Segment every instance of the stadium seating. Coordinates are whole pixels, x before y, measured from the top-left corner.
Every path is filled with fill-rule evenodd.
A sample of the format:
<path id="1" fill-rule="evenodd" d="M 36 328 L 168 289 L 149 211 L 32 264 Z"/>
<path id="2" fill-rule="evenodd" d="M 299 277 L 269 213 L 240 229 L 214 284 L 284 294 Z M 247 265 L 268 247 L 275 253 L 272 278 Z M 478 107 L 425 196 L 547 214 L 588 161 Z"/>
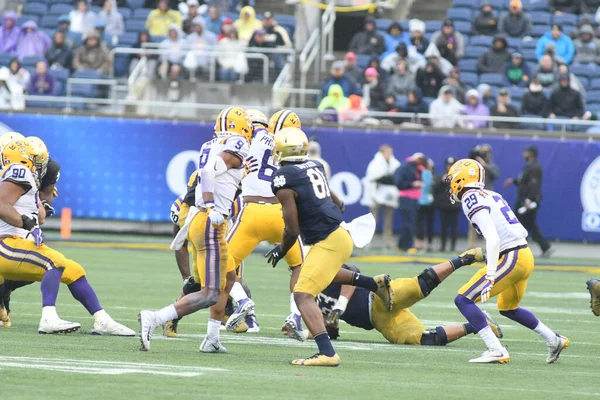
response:
<path id="1" fill-rule="evenodd" d="M 488 47 L 474 46 L 470 45 L 466 47 L 465 52 L 464 59 L 472 59 L 476 60 L 489 49 Z"/>
<path id="2" fill-rule="evenodd" d="M 70 11 L 73 10 L 73 6 L 69 4 L 64 4 L 58 3 L 60 4 L 53 4 L 51 5 L 49 10 L 48 11 L 49 14 L 56 15 L 58 16 L 64 14 L 69 14 Z"/>
<path id="3" fill-rule="evenodd" d="M 472 14 L 471 10 L 463 8 L 452 8 L 447 10 L 446 18 L 450 19 L 454 21 L 468 21 L 468 22 L 472 21 Z"/>
<path id="4" fill-rule="evenodd" d="M 463 83 L 470 87 L 474 87 L 477 86 L 478 80 L 478 75 L 474 72 L 465 72 L 461 71 L 461 78 L 460 78 Z"/>
<path id="5" fill-rule="evenodd" d="M 425 21 L 426 34 L 427 33 L 433 33 L 437 31 L 441 30 L 442 25 L 442 21 Z"/>
<path id="6" fill-rule="evenodd" d="M 516 100 L 520 101 L 522 98 L 525 92 L 525 89 L 518 87 L 513 86 L 509 88 L 509 92 L 512 100 Z"/>
<path id="7" fill-rule="evenodd" d="M 469 35 L 472 29 L 472 24 L 471 22 L 463 21 L 455 21 L 454 24 L 455 30 L 463 34 L 464 35 L 466 34 Z"/>
<path id="8" fill-rule="evenodd" d="M 43 16 L 42 16 L 39 22 L 39 26 L 42 28 L 48 28 L 55 29 L 58 25 L 58 15 L 45 15 Z"/>
<path id="9" fill-rule="evenodd" d="M 593 78 L 597 73 L 597 69 L 595 65 L 595 64 L 584 65 L 580 64 L 575 64 L 571 66 L 570 67 L 570 72 L 578 76 L 580 76 L 588 78 Z"/>
<path id="10" fill-rule="evenodd" d="M 472 36 L 469 42 L 469 46 L 480 46 L 488 48 L 492 45 L 493 37 L 491 36 Z"/>
<path id="11" fill-rule="evenodd" d="M 530 13 L 531 18 L 534 25 L 542 25 L 547 27 L 547 26 L 551 24 L 552 18 L 552 14 L 546 11 L 536 11 Z"/>
<path id="12" fill-rule="evenodd" d="M 466 59 L 462 58 L 458 63 L 458 66 L 462 72 L 471 72 L 476 73 L 477 71 L 477 60 L 475 59 Z"/>
<path id="13" fill-rule="evenodd" d="M 34 67 L 35 69 L 35 65 L 40 61 L 44 61 L 45 59 L 46 58 L 35 56 L 27 56 L 29 57 L 24 57 L 22 61 L 21 62 L 23 67 Z"/>
<path id="14" fill-rule="evenodd" d="M 141 19 L 146 20 L 152 9 L 141 8 L 139 9 L 134 9 L 133 11 L 132 18 L 135 19 Z"/>
<path id="15" fill-rule="evenodd" d="M 40 16 L 33 14 L 24 14 L 16 18 L 16 25 L 19 26 L 28 21 L 32 21 L 38 24 Z"/>
<path id="16" fill-rule="evenodd" d="M 122 16 L 124 20 L 127 20 L 131 18 L 133 13 L 131 9 L 130 8 L 120 7 L 119 6 L 118 11 Z"/>
<path id="17" fill-rule="evenodd" d="M 24 5 L 23 9 L 23 13 L 27 14 L 44 15 L 47 13 L 48 9 L 48 5 L 44 3 L 33 2 L 29 2 Z"/>
<path id="18" fill-rule="evenodd" d="M 137 44 L 138 38 L 138 34 L 134 32 L 125 32 L 123 35 L 119 36 L 119 42 L 118 46 L 120 47 L 124 45 L 127 46 L 127 45 L 132 46 L 136 44 Z"/>
<path id="19" fill-rule="evenodd" d="M 471 10 L 474 9 L 478 8 L 480 4 L 479 0 L 453 0 L 452 6 L 455 8 L 466 8 Z"/>
<path id="20" fill-rule="evenodd" d="M 508 7 L 509 2 L 508 2 L 504 0 L 486 0 L 485 3 L 489 3 L 496 11 L 502 11 L 507 9 Z"/>
<path id="21" fill-rule="evenodd" d="M 376 19 L 375 23 L 377 31 L 378 30 L 387 31 L 388 28 L 393 21 L 394 20 L 381 18 L 380 19 Z M 278 22 L 281 23 L 279 20 L 279 17 L 277 17 Z"/>
<path id="22" fill-rule="evenodd" d="M 125 25 L 126 31 L 129 32 L 140 32 L 146 30 L 146 21 L 144 20 L 140 20 L 132 19 L 134 20 L 129 20 Z"/>
<path id="23" fill-rule="evenodd" d="M 592 90 L 599 90 L 600 92 L 600 78 L 592 78 L 590 83 L 588 87 Z"/>
<path id="24" fill-rule="evenodd" d="M 3 66 L 8 66 L 10 62 L 14 57 L 14 55 L 7 53 L 0 53 L 0 65 Z"/>
<path id="25" fill-rule="evenodd" d="M 552 21 L 553 24 L 559 24 L 563 26 L 577 26 L 578 20 L 578 19 L 577 15 L 571 14 L 562 14 L 560 15 L 554 15 Z"/>
<path id="26" fill-rule="evenodd" d="M 479 83 L 485 83 L 491 86 L 496 87 L 500 87 L 504 86 L 504 82 L 503 78 L 501 74 L 491 73 L 484 73 L 479 75 Z"/>

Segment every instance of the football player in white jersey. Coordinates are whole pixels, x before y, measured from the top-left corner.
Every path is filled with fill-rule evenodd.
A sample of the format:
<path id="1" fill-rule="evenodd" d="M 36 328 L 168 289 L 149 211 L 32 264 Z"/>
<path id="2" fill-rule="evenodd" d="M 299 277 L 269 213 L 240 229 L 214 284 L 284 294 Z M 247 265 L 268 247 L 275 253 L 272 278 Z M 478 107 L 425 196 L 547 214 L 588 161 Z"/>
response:
<path id="1" fill-rule="evenodd" d="M 569 339 L 552 331 L 531 312 L 519 306 L 526 290 L 528 279 L 534 268 L 534 258 L 526 240 L 528 234 L 502 196 L 490 190 L 484 190 L 485 170 L 476 160 L 463 159 L 456 162 L 450 169 L 446 179 L 452 201 L 462 201 L 462 208 L 469 221 L 486 240 L 486 252 L 487 265 L 476 272 L 469 282 L 462 287 L 455 299 L 455 303 L 460 311 L 479 334 L 489 348 L 480 357 L 470 360 L 471 363 L 506 363 L 510 361 L 509 354 L 487 324 L 484 313 L 474 304 L 479 301 L 483 303 L 498 295 L 497 306 L 502 315 L 534 331 L 546 341 L 548 349 L 547 363 L 554 363 L 561 353 L 570 343 Z"/>
<path id="2" fill-rule="evenodd" d="M 201 148 L 198 169 L 198 182 L 195 199 L 195 207 L 191 209 L 184 225 L 174 242 L 182 242 L 185 237 L 194 244 L 196 251 L 194 255 L 197 274 L 202 284 L 202 290 L 185 296 L 176 302 L 158 311 L 141 311 L 139 315 L 141 330 L 141 351 L 149 351 L 152 334 L 156 327 L 202 309 L 211 307 L 207 330 L 207 334 L 200 347 L 200 352 L 226 352 L 219 339 L 219 331 L 229 292 L 236 279 L 235 268 L 230 269 L 227 262 L 228 254 L 226 239 L 227 227 L 227 219 L 244 173 L 243 163 L 247 156 L 252 133 L 247 114 L 244 110 L 238 107 L 228 107 L 220 112 L 215 125 L 215 138 L 205 143 Z"/>
<path id="3" fill-rule="evenodd" d="M 261 242 L 267 241 L 273 244 L 280 242 L 283 236 L 284 224 L 281 205 L 272 191 L 271 186 L 272 178 L 277 169 L 273 161 L 272 152 L 274 145 L 274 135 L 280 130 L 287 127 L 301 128 L 301 122 L 296 113 L 290 110 L 282 110 L 275 113 L 268 122 L 265 116 L 259 110 L 250 110 L 249 115 L 253 123 L 254 135 L 246 162 L 248 173 L 242 181 L 242 196 L 244 205 L 236 223 L 227 236 L 230 268 L 235 267 L 245 260 Z M 231 291 L 231 296 L 237 303 L 237 308 L 227 321 L 226 328 L 233 332 L 245 319 L 251 330 L 258 331 L 258 325 L 254 327 L 252 318 L 254 305 L 238 282 Z M 286 255 L 285 259 L 292 272 L 290 280 L 290 291 L 292 291 L 298 277 L 303 258 L 301 241 L 300 237 Z M 304 340 L 300 315 L 292 296 L 291 303 L 292 314 L 288 318 L 290 327 L 298 340 Z"/>

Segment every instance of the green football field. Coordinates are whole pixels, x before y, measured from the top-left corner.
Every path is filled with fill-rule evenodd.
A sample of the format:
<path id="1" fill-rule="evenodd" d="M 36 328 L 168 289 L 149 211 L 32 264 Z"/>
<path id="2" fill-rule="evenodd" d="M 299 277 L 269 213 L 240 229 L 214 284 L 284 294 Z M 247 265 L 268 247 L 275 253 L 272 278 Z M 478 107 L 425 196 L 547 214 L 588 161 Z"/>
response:
<path id="1" fill-rule="evenodd" d="M 251 288 L 261 328 L 260 334 L 221 333 L 229 354 L 199 354 L 199 346 L 206 329 L 207 311 L 185 318 L 180 325 L 181 339 L 165 339 L 158 330 L 149 353 L 139 352 L 139 338 L 96 337 L 89 335 L 93 320 L 62 285 L 58 301 L 59 316 L 82 323 L 82 332 L 70 335 L 38 335 L 37 330 L 41 306 L 39 283 L 19 290 L 13 296 L 12 329 L 0 329 L 0 389 L 2 399 L 127 399 L 208 398 L 293 399 L 365 399 L 459 398 L 463 399 L 516 398 L 556 399 L 600 397 L 600 320 L 591 314 L 585 282 L 592 273 L 600 276 L 596 267 L 576 273 L 577 260 L 561 260 L 570 267 L 554 271 L 541 268 L 533 274 L 523 303 L 550 327 L 571 339 L 572 343 L 556 364 L 546 365 L 546 344 L 535 334 L 500 316 L 493 303 L 484 306 L 501 325 L 505 334 L 503 341 L 510 351 L 511 361 L 509 365 L 469 365 L 467 361 L 484 351 L 483 342 L 473 334 L 443 348 L 389 345 L 377 331 L 364 331 L 342 324 L 340 340 L 334 343 L 343 363 L 339 368 L 310 368 L 289 366 L 290 359 L 315 354 L 314 342 L 300 343 L 282 336 L 279 330 L 289 311 L 288 272 L 284 266 L 273 269 L 257 254 L 247 261 L 245 279 Z M 173 301 L 180 290 L 181 282 L 171 251 L 157 249 L 115 248 L 109 244 L 80 247 L 57 243 L 55 247 L 84 265 L 105 309 L 118 321 L 138 330 L 137 315 L 140 309 L 157 309 Z M 462 268 L 411 310 L 429 327 L 464 321 L 453 302 L 456 291 L 474 272 L 475 268 Z M 379 262 L 356 261 L 365 274 L 386 272 L 395 277 L 412 277 L 425 267 L 426 263 L 398 263 L 383 257 Z"/>

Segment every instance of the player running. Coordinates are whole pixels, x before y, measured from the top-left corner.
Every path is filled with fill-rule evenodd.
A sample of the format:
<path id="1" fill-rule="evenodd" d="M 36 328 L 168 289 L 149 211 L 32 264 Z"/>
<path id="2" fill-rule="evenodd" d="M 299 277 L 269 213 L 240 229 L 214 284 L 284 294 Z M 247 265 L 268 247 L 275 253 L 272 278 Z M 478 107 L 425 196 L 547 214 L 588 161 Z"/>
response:
<path id="1" fill-rule="evenodd" d="M 353 239 L 348 230 L 341 226 L 343 220 L 342 216 L 343 202 L 330 192 L 322 164 L 307 157 L 308 140 L 304 132 L 296 128 L 284 128 L 275 134 L 273 156 L 275 164 L 280 166 L 272 179 L 272 190 L 281 204 L 285 225 L 282 242 L 267 253 L 268 262 L 274 266 L 285 257 L 301 235 L 305 243 L 312 246 L 302 264 L 298 279 L 293 289 L 294 298 L 303 319 L 313 336 L 320 352 L 309 358 L 293 360 L 291 365 L 314 366 L 338 366 L 341 360 L 333 348 L 325 327 L 321 313 L 315 299 L 332 281 L 367 288 L 381 297 L 384 305 L 390 310 L 393 305 L 393 294 L 389 284 L 389 275 L 380 275 L 372 278 L 356 273 L 340 269 L 353 252 Z M 364 232 L 356 232 L 357 237 Z"/>
<path id="2" fill-rule="evenodd" d="M 140 311 L 139 316 L 141 331 L 141 351 L 149 351 L 152 334 L 156 327 L 202 309 L 210 308 L 207 334 L 200 347 L 201 352 L 221 353 L 226 351 L 219 341 L 219 331 L 229 292 L 236 279 L 235 269 L 229 269 L 227 264 L 228 256 L 227 244 L 225 238 L 227 231 L 227 221 L 238 188 L 243 176 L 243 162 L 248 154 L 251 131 L 246 112 L 238 107 L 228 107 L 220 112 L 215 125 L 215 138 L 202 145 L 198 170 L 199 180 L 196 190 L 195 208 L 190 211 L 186 222 L 174 242 L 174 248 L 180 248 L 186 236 L 196 247 L 195 263 L 202 286 L 201 291 L 188 294 L 176 302 L 158 311 Z"/>
<path id="3" fill-rule="evenodd" d="M 451 168 L 446 179 L 452 201 L 461 201 L 463 211 L 469 221 L 486 240 L 487 266 L 477 271 L 468 283 L 461 288 L 455 299 L 456 306 L 486 343 L 487 349 L 479 358 L 471 359 L 470 363 L 506 363 L 510 361 L 509 354 L 487 324 L 484 313 L 474 304 L 479 301 L 484 303 L 494 296 L 498 296 L 497 306 L 501 314 L 539 334 L 546 341 L 548 348 L 547 363 L 555 363 L 563 349 L 567 348 L 570 342 L 568 338 L 555 333 L 539 320 L 529 311 L 519 306 L 526 290 L 528 279 L 534 268 L 534 258 L 526 240 L 528 234 L 502 196 L 490 190 L 484 190 L 485 172 L 481 164 L 474 160 L 463 159 L 456 162 Z"/>
<path id="4" fill-rule="evenodd" d="M 331 339 L 339 338 L 339 319 L 353 326 L 367 330 L 377 329 L 391 344 L 429 345 L 443 346 L 476 331 L 470 323 L 442 326 L 428 330 L 408 308 L 425 298 L 440 284 L 458 268 L 484 260 L 482 249 L 478 248 L 467 251 L 456 258 L 425 270 L 416 277 L 395 279 L 390 283 L 394 294 L 393 308 L 390 312 L 378 297 L 372 296 L 368 290 L 362 288 L 332 283 L 316 298 L 326 323 L 327 330 Z M 497 337 L 502 338 L 502 330 L 486 313 L 487 322 Z M 343 268 L 360 274 L 357 266 L 345 264 Z M 282 329 L 286 335 L 292 337 L 290 330 L 285 325 Z"/>
<path id="5" fill-rule="evenodd" d="M 271 186 L 272 180 L 277 168 L 273 162 L 272 152 L 274 144 L 274 135 L 280 130 L 287 127 L 301 128 L 301 122 L 296 113 L 290 110 L 282 110 L 273 115 L 269 122 L 259 110 L 249 110 L 249 116 L 253 123 L 254 135 L 246 162 L 248 173 L 242 181 L 242 188 L 243 208 L 235 224 L 227 237 L 229 253 L 229 269 L 240 265 L 262 241 L 267 241 L 273 244 L 280 242 L 284 231 L 284 225 L 281 206 L 278 199 L 273 193 Z M 229 318 L 226 325 L 227 329 L 233 331 L 245 320 L 248 325 L 258 330 L 258 325 L 253 318 L 254 303 L 250 299 L 237 281 L 230 293 L 237 305 L 235 311 Z M 303 259 L 303 253 L 301 241 L 299 237 L 284 258 L 291 270 L 290 287 L 291 292 L 296 282 Z M 297 321 L 301 321 L 299 313 L 292 298 L 291 302 L 292 314 L 296 316 Z M 289 323 L 295 325 L 295 319 Z"/>

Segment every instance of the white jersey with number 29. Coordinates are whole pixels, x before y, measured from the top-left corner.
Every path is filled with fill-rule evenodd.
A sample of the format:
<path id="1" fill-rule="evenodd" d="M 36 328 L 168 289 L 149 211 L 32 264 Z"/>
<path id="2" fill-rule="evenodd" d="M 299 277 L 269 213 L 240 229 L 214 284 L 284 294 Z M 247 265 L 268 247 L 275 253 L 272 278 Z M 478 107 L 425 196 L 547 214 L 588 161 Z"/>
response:
<path id="1" fill-rule="evenodd" d="M 255 165 L 254 169 L 242 180 L 242 197 L 250 196 L 273 197 L 274 195 L 271 188 L 271 183 L 277 168 L 274 164 L 272 153 L 274 146 L 274 136 L 268 133 L 266 129 L 259 129 L 256 133 L 252 141 L 246 162 L 251 166 Z"/>
<path id="2" fill-rule="evenodd" d="M 527 244 L 526 238 L 528 234 L 527 230 L 523 227 L 510 207 L 502 196 L 494 191 L 478 189 L 473 189 L 464 193 L 461 200 L 463 211 L 469 221 L 476 229 L 480 233 L 479 229 L 472 219 L 474 215 L 480 212 L 488 212 L 492 218 L 500 240 L 499 250 L 501 252 L 508 249 Z"/>

